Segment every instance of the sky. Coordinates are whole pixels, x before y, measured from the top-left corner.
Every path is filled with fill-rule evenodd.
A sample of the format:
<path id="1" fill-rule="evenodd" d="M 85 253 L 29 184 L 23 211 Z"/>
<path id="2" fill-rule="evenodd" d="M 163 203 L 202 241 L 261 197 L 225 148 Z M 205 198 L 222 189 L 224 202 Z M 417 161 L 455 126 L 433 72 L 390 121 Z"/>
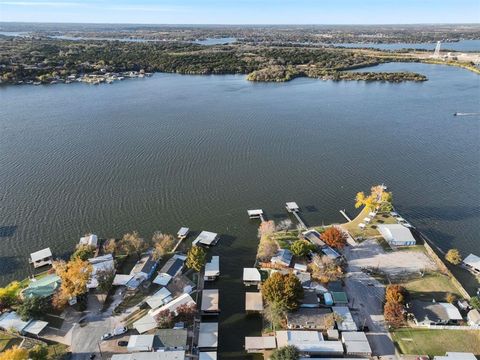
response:
<path id="1" fill-rule="evenodd" d="M 0 0 L 0 21 L 102 23 L 189 24 L 397 24 L 420 23 L 480 23 L 480 0 L 135 0 Z"/>

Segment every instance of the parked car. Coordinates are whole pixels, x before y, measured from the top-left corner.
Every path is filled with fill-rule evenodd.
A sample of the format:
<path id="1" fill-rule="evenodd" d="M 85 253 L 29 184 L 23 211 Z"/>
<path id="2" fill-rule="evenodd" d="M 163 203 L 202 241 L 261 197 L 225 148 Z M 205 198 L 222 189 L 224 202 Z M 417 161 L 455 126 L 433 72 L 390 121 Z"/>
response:
<path id="1" fill-rule="evenodd" d="M 115 336 L 124 334 L 129 330 L 125 327 L 118 327 L 113 330 L 113 335 Z"/>
<path id="2" fill-rule="evenodd" d="M 121 347 L 124 347 L 128 345 L 128 341 L 118 341 L 117 345 Z"/>
<path id="3" fill-rule="evenodd" d="M 113 337 L 114 335 L 111 333 L 105 333 L 107 334 L 102 335 L 101 340 L 104 341 L 102 340 L 107 340 Z"/>

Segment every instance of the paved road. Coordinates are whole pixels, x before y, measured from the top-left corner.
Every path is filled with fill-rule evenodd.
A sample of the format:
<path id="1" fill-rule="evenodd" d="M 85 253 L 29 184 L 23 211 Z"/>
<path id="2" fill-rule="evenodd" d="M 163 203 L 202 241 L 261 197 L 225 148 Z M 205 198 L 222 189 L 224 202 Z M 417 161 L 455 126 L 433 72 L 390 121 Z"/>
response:
<path id="1" fill-rule="evenodd" d="M 114 296 L 115 298 L 110 307 L 106 311 L 101 312 L 102 306 L 94 295 L 89 295 L 88 306 L 86 313 L 86 325 L 82 327 L 78 323 L 74 326 L 72 334 L 72 342 L 71 346 L 72 354 L 72 360 L 87 360 L 91 354 L 96 354 L 96 359 L 102 359 L 99 351 L 105 352 L 100 339 L 103 334 L 110 332 L 116 327 L 121 325 L 122 316 L 116 317 L 112 316 L 113 309 L 116 307 L 121 300 L 120 296 L 117 292 Z M 104 352 L 103 359 L 107 359 Z"/>
<path id="2" fill-rule="evenodd" d="M 397 359 L 395 348 L 385 324 L 383 313 L 383 304 L 385 288 L 381 283 L 368 275 L 362 272 L 360 267 L 353 265 L 349 265 L 347 276 L 345 280 L 345 286 L 351 302 L 352 314 L 359 321 L 360 325 L 364 324 L 370 328 L 367 334 L 374 356 L 379 356 L 385 359 Z M 348 261 L 356 259 L 355 252 L 356 243 L 349 241 L 349 246 L 345 248 L 344 254 Z"/>

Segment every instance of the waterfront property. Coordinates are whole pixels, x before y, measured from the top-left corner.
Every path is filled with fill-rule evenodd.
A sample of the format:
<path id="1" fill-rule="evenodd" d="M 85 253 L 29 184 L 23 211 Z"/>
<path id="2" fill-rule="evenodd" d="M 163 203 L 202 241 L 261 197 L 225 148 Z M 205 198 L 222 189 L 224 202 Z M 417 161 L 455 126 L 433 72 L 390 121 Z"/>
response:
<path id="1" fill-rule="evenodd" d="M 285 267 L 289 267 L 291 263 L 293 258 L 293 254 L 290 250 L 286 249 L 280 249 L 271 259 L 271 263 L 277 265 L 283 266 Z"/>
<path id="2" fill-rule="evenodd" d="M 185 239 L 188 235 L 190 230 L 188 227 L 181 227 L 177 233 L 177 237 L 181 240 Z"/>
<path id="3" fill-rule="evenodd" d="M 263 223 L 264 219 L 264 214 L 262 209 L 255 209 L 253 210 L 247 210 L 248 215 L 250 219 L 260 219 Z"/>
<path id="4" fill-rule="evenodd" d="M 97 276 L 104 272 L 115 272 L 115 265 L 114 260 L 112 254 L 107 254 L 105 255 L 88 259 L 88 261 L 92 266 L 92 275 L 90 280 L 87 285 L 87 288 L 92 289 L 97 288 L 99 284 Z"/>
<path id="5" fill-rule="evenodd" d="M 146 299 L 146 303 L 153 309 L 155 309 L 159 307 L 164 305 L 173 300 L 171 292 L 165 287 L 163 287 L 160 289 L 155 293 L 153 295 Z"/>
<path id="6" fill-rule="evenodd" d="M 49 247 L 44 249 L 40 250 L 30 254 L 30 262 L 34 267 L 35 268 L 41 267 L 47 265 L 51 265 L 53 260 L 53 256 L 51 251 Z"/>
<path id="7" fill-rule="evenodd" d="M 167 303 L 159 308 L 152 310 L 148 311 L 152 317 L 158 316 L 157 315 L 166 310 L 176 314 L 177 309 L 181 306 L 184 305 L 188 306 L 195 305 L 195 301 L 193 299 L 188 293 L 185 293 Z"/>
<path id="8" fill-rule="evenodd" d="M 42 277 L 38 279 L 31 279 L 29 283 L 28 287 L 21 291 L 21 295 L 23 298 L 34 297 L 45 297 L 43 298 L 49 297 L 53 295 L 60 285 L 60 279 L 57 275 L 53 274 L 47 275 Z"/>
<path id="9" fill-rule="evenodd" d="M 79 245 L 84 245 L 91 246 L 96 248 L 98 244 L 98 239 L 97 235 L 93 234 L 89 234 L 82 237 L 80 238 Z"/>

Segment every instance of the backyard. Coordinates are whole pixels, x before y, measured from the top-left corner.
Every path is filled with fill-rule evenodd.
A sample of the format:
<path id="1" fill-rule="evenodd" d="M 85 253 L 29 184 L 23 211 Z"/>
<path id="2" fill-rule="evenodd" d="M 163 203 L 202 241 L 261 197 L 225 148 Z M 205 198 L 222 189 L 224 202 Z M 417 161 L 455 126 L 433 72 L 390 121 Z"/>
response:
<path id="1" fill-rule="evenodd" d="M 450 293 L 454 294 L 461 299 L 461 296 L 457 289 L 451 281 L 449 277 L 438 272 L 428 272 L 422 277 L 418 276 L 406 281 L 400 283 L 402 284 L 408 291 L 413 299 L 419 299 L 429 301 L 433 299 L 437 301 L 445 301 L 446 296 Z"/>
<path id="2" fill-rule="evenodd" d="M 471 352 L 478 356 L 480 353 L 480 330 L 442 330 L 420 329 L 398 329 L 391 333 L 393 339 L 400 352 L 404 354 L 437 356 L 435 355 L 445 355 L 446 351 L 455 352 Z"/>

